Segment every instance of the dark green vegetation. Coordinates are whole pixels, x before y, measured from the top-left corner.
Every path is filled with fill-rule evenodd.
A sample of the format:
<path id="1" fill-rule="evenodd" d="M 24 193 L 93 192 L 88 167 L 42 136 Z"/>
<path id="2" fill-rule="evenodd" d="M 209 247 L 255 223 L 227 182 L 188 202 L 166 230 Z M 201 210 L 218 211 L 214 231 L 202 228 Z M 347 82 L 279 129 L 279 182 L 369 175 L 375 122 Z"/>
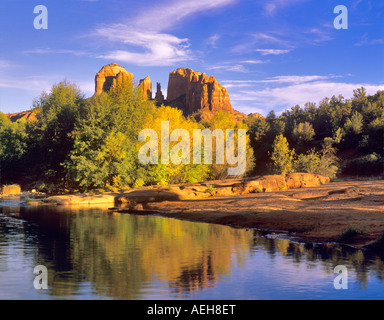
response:
<path id="1" fill-rule="evenodd" d="M 355 239 L 356 237 L 360 235 L 364 235 L 365 233 L 362 231 L 357 230 L 353 228 L 350 227 L 338 237 L 337 242 L 344 243 L 352 243 Z"/>
<path id="2" fill-rule="evenodd" d="M 347 100 L 341 96 L 323 99 L 317 107 L 312 103 L 307 103 L 303 109 L 297 105 L 278 117 L 271 111 L 266 118 L 250 117 L 248 122 L 250 141 L 256 161 L 254 173 L 259 174 L 271 171 L 288 173 L 294 171 L 316 173 L 331 177 L 348 175 L 377 176 L 382 175 L 384 170 L 384 91 L 378 91 L 374 96 L 367 96 L 365 88 L 361 88 L 354 91 L 353 99 Z"/>
<path id="3" fill-rule="evenodd" d="M 323 100 L 317 108 L 314 104 L 306 104 L 304 109 L 297 106 L 277 117 L 272 110 L 265 119 L 251 114 L 246 121 L 237 123 L 229 113 L 219 112 L 208 122 L 185 118 L 180 110 L 166 106 L 156 107 L 154 101 L 147 101 L 139 90 L 130 82 L 117 83 L 109 92 L 87 99 L 76 85 L 65 81 L 53 86 L 50 93 L 43 93 L 34 103 L 33 109 L 38 112 L 36 121 L 19 120 L 13 123 L 4 115 L 0 113 L 1 169 L 1 184 L 19 183 L 24 189 L 34 189 L 47 192 L 77 191 L 114 189 L 159 184 L 185 183 L 227 178 L 227 164 L 221 165 L 141 165 L 138 160 L 138 149 L 144 143 L 138 143 L 138 134 L 142 129 L 151 128 L 159 132 L 161 121 L 169 121 L 171 131 L 177 128 L 186 129 L 192 137 L 192 129 L 248 129 L 247 150 L 247 174 L 286 173 L 297 171 L 315 173 L 333 177 L 337 174 L 352 174 L 379 175 L 383 173 L 384 156 L 383 151 L 384 129 L 384 92 L 380 91 L 372 96 L 367 96 L 364 88 L 355 90 L 353 100 L 346 100 L 341 96 Z"/>

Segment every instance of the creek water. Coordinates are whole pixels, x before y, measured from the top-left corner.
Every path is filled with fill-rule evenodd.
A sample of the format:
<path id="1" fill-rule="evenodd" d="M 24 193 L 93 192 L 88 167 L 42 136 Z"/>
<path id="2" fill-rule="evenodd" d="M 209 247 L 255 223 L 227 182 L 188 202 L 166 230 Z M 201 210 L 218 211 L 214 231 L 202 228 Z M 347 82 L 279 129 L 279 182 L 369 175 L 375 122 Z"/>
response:
<path id="1" fill-rule="evenodd" d="M 384 299 L 384 257 L 370 252 L 348 248 L 333 244 L 316 244 L 309 246 L 271 235 L 262 234 L 257 231 L 234 228 L 227 226 L 184 221 L 156 216 L 150 216 L 110 213 L 106 209 L 52 206 L 28 207 L 17 201 L 1 201 L 0 206 L 0 299 L 111 299 L 132 300 L 167 299 L 225 300 L 310 299 L 314 300 L 331 299 Z M 48 289 L 36 290 L 33 282 L 37 276 L 33 271 L 36 265 L 46 266 L 48 275 Z M 336 289 L 334 268 L 339 265 L 346 266 L 348 289 Z"/>

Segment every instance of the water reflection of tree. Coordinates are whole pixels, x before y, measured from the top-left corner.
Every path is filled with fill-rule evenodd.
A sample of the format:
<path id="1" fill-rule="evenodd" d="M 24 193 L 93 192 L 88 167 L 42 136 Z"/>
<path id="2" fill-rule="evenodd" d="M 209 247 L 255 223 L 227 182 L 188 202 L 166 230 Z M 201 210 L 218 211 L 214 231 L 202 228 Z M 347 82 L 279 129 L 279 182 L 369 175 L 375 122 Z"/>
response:
<path id="1" fill-rule="evenodd" d="M 330 243 L 328 244 L 316 244 L 308 246 L 304 244 L 295 242 L 285 239 L 273 239 L 261 236 L 261 233 L 255 232 L 253 247 L 260 247 L 269 252 L 271 256 L 278 254 L 285 257 L 295 263 L 307 262 L 309 269 L 311 266 L 310 262 L 316 263 L 321 262 L 323 269 L 326 273 L 333 272 L 333 268 L 338 265 L 345 265 L 351 271 L 355 273 L 356 279 L 363 287 L 367 287 L 369 272 L 375 271 L 376 275 L 379 280 L 384 281 L 384 257 L 376 252 L 364 250 L 359 250 L 346 246 L 341 246 Z"/>
<path id="2" fill-rule="evenodd" d="M 73 296 L 77 294 L 84 283 L 90 284 L 95 295 L 123 299 L 138 299 L 143 297 L 145 289 L 155 279 L 161 281 L 163 286 L 178 287 L 180 291 L 188 291 L 215 286 L 218 275 L 230 274 L 233 264 L 240 264 L 245 260 L 250 249 L 252 233 L 227 227 L 155 217 L 113 214 L 100 211 L 88 212 L 81 210 L 70 212 L 61 212 L 53 211 L 48 208 L 42 209 L 30 209 L 23 213 L 23 217 L 33 223 L 26 232 L 33 234 L 39 245 L 35 264 L 45 264 L 49 270 L 50 295 L 59 296 Z"/>
<path id="3" fill-rule="evenodd" d="M 101 210 L 71 210 L 57 208 L 53 209 L 48 208 L 21 209 L 20 218 L 28 221 L 24 230 L 28 239 L 38 243 L 35 263 L 47 265 L 49 272 L 50 294 L 59 297 L 70 297 L 80 293 L 82 286 L 87 285 L 95 295 L 120 299 L 144 299 L 154 279 L 164 289 L 168 287 L 177 294 L 188 294 L 196 290 L 215 287 L 220 277 L 230 274 L 234 266 L 243 264 L 255 249 L 266 250 L 271 258 L 282 256 L 294 263 L 306 263 L 309 269 L 320 263 L 325 273 L 331 273 L 336 265 L 346 265 L 350 270 L 354 270 L 358 280 L 363 286 L 367 285 L 368 271 L 376 270 L 378 279 L 383 280 L 384 268 L 383 259 L 373 253 L 328 244 L 307 246 L 282 239 L 273 239 L 261 237 L 259 233 L 204 223 L 194 223 L 166 218 L 113 214 L 109 214 Z"/>

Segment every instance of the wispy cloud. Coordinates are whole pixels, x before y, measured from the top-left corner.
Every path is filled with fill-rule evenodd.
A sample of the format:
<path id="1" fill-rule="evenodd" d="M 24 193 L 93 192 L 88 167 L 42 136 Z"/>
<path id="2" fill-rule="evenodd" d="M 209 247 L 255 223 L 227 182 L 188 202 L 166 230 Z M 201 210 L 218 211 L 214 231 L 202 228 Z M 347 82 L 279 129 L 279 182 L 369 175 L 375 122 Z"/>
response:
<path id="1" fill-rule="evenodd" d="M 14 62 L 13 61 L 0 59 L 0 72 L 7 69 L 12 69 L 17 68 L 22 66 Z"/>
<path id="2" fill-rule="evenodd" d="M 333 25 L 331 28 L 330 25 L 324 24 L 319 28 L 312 28 L 304 34 L 308 35 L 310 35 L 306 37 L 306 42 L 307 42 L 314 45 L 318 45 L 324 42 L 329 41 L 334 39 L 331 35 L 331 29 L 333 32 Z"/>
<path id="3" fill-rule="evenodd" d="M 167 66 L 178 62 L 191 60 L 195 58 L 192 53 L 190 48 L 189 39 L 177 37 L 167 32 L 169 30 L 186 18 L 198 13 L 222 7 L 232 3 L 236 0 L 197 0 L 177 1 L 169 1 L 162 5 L 158 5 L 144 11 L 126 22 L 104 26 L 96 27 L 95 34 L 114 42 L 120 43 L 120 48 L 99 56 L 100 58 L 109 59 L 145 66 Z"/>
<path id="4" fill-rule="evenodd" d="M 292 51 L 293 50 L 287 49 L 257 49 L 254 51 L 259 52 L 263 55 L 279 55 L 288 53 Z"/>
<path id="5" fill-rule="evenodd" d="M 355 43 L 355 46 L 359 47 L 364 46 L 371 45 L 375 45 L 384 44 L 384 40 L 382 38 L 378 39 L 369 39 L 367 34 L 364 34 L 359 42 Z"/>
<path id="6" fill-rule="evenodd" d="M 211 46 L 209 47 L 215 48 L 217 47 L 217 43 L 221 37 L 219 34 L 215 34 L 211 36 L 204 41 L 206 45 Z"/>
<path id="7" fill-rule="evenodd" d="M 104 27 L 97 29 L 99 35 L 112 41 L 132 47 L 139 48 L 139 50 L 117 50 L 111 51 L 104 55 L 100 55 L 99 57 L 104 59 L 113 60 L 144 66 L 164 66 L 171 65 L 177 62 L 190 60 L 192 59 L 188 39 L 181 39 L 168 33 L 159 33 L 147 31 L 137 31 L 126 25 L 120 24 L 122 25 L 114 25 L 110 27 Z"/>
<path id="8" fill-rule="evenodd" d="M 264 55 L 273 54 L 281 54 L 285 52 L 281 50 L 287 50 L 291 51 L 294 47 L 293 43 L 289 40 L 286 40 L 290 37 L 289 34 L 285 34 L 281 31 L 276 32 L 274 31 L 267 31 L 263 32 L 259 32 L 250 34 L 247 37 L 243 38 L 241 42 L 233 47 L 231 51 L 235 53 L 254 52 L 259 52 Z M 267 47 L 265 46 L 271 47 L 267 49 L 263 49 L 262 47 Z M 274 47 L 279 47 L 279 49 L 272 48 Z"/>
<path id="9" fill-rule="evenodd" d="M 252 71 L 245 66 L 246 65 L 253 65 L 264 64 L 269 62 L 269 60 L 241 60 L 239 61 L 227 61 L 219 63 L 215 65 L 211 65 L 207 66 L 208 71 L 209 70 L 213 70 L 229 72 L 232 72 L 247 73 Z"/>
<path id="10" fill-rule="evenodd" d="M 263 1 L 263 6 L 264 14 L 269 15 L 269 16 L 275 14 L 277 11 L 282 10 L 290 6 L 296 5 L 304 2 L 309 0 L 269 0 L 267 1 Z"/>
<path id="11" fill-rule="evenodd" d="M 246 73 L 250 71 L 243 66 L 245 65 L 239 64 L 229 64 L 225 63 L 223 64 L 222 64 L 210 66 L 207 67 L 208 70 L 222 71 L 225 72 L 231 72 Z"/>
<path id="12" fill-rule="evenodd" d="M 351 98 L 353 94 L 353 91 L 362 86 L 366 88 L 368 93 L 372 94 L 380 90 L 384 90 L 384 85 L 374 85 L 363 83 L 356 84 L 352 83 L 343 83 L 333 82 L 318 81 L 310 83 L 304 83 L 275 88 L 267 88 L 260 90 L 256 90 L 242 91 L 241 93 L 232 95 L 230 99 L 241 101 L 256 101 L 273 106 L 284 106 L 289 107 L 298 104 L 303 106 L 307 102 L 313 102 L 317 103 L 326 97 L 330 97 L 334 95 L 338 96 L 340 94 L 347 98 Z"/>
<path id="13" fill-rule="evenodd" d="M 43 49 L 39 49 L 29 50 L 23 51 L 23 53 L 30 54 L 64 54 L 68 55 L 68 54 L 76 56 L 81 56 L 89 54 L 85 51 L 79 50 L 57 49 L 45 48 Z"/>
<path id="14" fill-rule="evenodd" d="M 229 80 L 221 82 L 229 91 L 231 96 L 231 100 L 235 106 L 248 106 L 243 110 L 249 112 L 254 108 L 260 111 L 264 106 L 264 116 L 269 110 L 273 109 L 280 112 L 297 104 L 303 106 L 308 102 L 319 103 L 323 98 L 328 97 L 342 95 L 347 99 L 352 98 L 354 90 L 364 86 L 369 94 L 373 94 L 380 90 L 384 90 L 384 85 L 376 85 L 368 83 L 335 82 L 334 78 L 339 78 L 342 76 L 333 75 L 321 76 L 317 75 L 301 76 L 292 75 L 290 76 L 279 76 L 263 80 L 233 81 Z"/>
<path id="15" fill-rule="evenodd" d="M 326 80 L 340 77 L 342 76 L 332 75 L 323 76 L 317 75 L 290 75 L 286 76 L 277 76 L 259 80 L 223 80 L 222 82 L 225 86 L 229 88 L 236 87 L 240 88 L 241 87 L 248 87 L 257 85 L 274 84 L 299 84 L 311 82 L 315 81 Z"/>

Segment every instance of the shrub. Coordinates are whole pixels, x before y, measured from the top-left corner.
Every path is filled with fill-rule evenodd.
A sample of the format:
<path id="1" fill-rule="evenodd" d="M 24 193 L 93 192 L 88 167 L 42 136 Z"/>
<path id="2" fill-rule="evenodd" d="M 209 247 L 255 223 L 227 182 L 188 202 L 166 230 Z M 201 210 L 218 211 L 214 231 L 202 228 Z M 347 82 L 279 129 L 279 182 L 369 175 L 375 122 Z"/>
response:
<path id="1" fill-rule="evenodd" d="M 337 242 L 344 243 L 349 243 L 353 242 L 353 241 L 356 236 L 364 234 L 364 232 L 360 231 L 357 230 L 351 227 L 350 227 L 338 237 Z"/>
<path id="2" fill-rule="evenodd" d="M 384 158 L 375 153 L 371 154 L 347 161 L 343 164 L 342 169 L 342 174 L 347 175 L 355 175 L 357 174 L 362 176 L 379 175 L 384 174 Z"/>
<path id="3" fill-rule="evenodd" d="M 294 168 L 296 172 L 315 173 L 319 167 L 319 166 L 321 162 L 321 158 L 320 154 L 313 149 L 312 149 L 306 154 L 300 154 L 294 162 Z"/>
<path id="4" fill-rule="evenodd" d="M 321 152 L 321 156 L 319 165 L 315 173 L 324 176 L 328 177 L 331 179 L 335 178 L 338 170 L 339 159 L 336 155 L 337 151 L 337 149 L 332 146 L 332 143 L 328 143 L 324 142 L 323 147 Z"/>

